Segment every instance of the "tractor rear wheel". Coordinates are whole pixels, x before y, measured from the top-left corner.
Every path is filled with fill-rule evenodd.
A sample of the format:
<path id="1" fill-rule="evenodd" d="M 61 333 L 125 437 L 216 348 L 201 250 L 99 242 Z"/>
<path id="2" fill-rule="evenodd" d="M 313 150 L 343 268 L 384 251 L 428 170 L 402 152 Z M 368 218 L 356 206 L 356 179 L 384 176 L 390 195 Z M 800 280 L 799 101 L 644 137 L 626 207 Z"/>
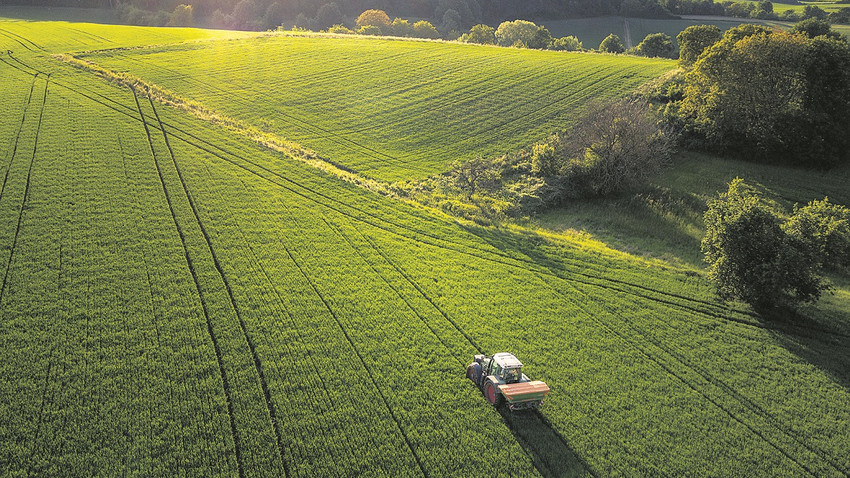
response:
<path id="1" fill-rule="evenodd" d="M 490 403 L 497 408 L 499 408 L 503 405 L 504 401 L 504 396 L 497 392 L 496 388 L 491 381 L 487 381 L 484 385 L 483 390 L 485 396 Z"/>
<path id="2" fill-rule="evenodd" d="M 481 375 L 481 368 L 480 364 L 474 362 L 470 364 L 467 368 L 467 372 L 466 373 L 467 377 L 477 385 Z"/>

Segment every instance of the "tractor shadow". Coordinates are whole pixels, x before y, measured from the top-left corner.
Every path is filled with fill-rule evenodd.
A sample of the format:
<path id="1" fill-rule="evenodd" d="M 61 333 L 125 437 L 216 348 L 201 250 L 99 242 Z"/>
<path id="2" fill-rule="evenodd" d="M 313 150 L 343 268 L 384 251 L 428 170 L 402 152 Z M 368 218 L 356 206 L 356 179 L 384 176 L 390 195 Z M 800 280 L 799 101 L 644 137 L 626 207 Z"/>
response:
<path id="1" fill-rule="evenodd" d="M 504 422 L 524 449 L 531 457 L 536 468 L 545 478 L 559 477 L 597 476 L 588 464 L 571 448 L 569 444 L 547 421 L 538 411 L 520 411 L 512 412 L 507 406 L 503 406 L 498 410 Z"/>

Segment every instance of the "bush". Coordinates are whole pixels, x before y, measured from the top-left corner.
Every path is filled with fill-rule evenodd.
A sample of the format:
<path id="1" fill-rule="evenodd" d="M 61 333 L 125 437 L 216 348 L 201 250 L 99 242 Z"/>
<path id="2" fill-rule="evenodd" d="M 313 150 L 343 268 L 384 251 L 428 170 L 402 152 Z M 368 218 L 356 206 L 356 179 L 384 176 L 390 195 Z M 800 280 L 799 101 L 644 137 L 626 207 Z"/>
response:
<path id="1" fill-rule="evenodd" d="M 708 48 L 720 40 L 722 35 L 721 31 L 717 26 L 711 25 L 695 25 L 687 28 L 677 35 L 677 40 L 679 47 L 679 62 L 680 66 L 689 67 L 693 65 L 701 54 Z"/>
<path id="2" fill-rule="evenodd" d="M 374 26 L 379 28 L 382 32 L 385 31 L 389 32 L 390 22 L 389 16 L 383 10 L 369 9 L 360 14 L 356 20 L 356 26 L 360 29 L 365 26 Z"/>
<path id="3" fill-rule="evenodd" d="M 463 35 L 460 39 L 460 41 L 468 43 L 486 44 L 489 45 L 495 44 L 495 28 L 483 24 L 479 24 L 472 27 L 469 32 Z"/>
<path id="4" fill-rule="evenodd" d="M 842 36 L 838 32 L 832 31 L 830 23 L 825 20 L 814 18 L 808 18 L 793 25 L 793 26 L 789 32 L 793 34 L 800 34 L 812 38 L 820 36 L 824 36 L 831 39 L 837 40 L 841 40 Z"/>
<path id="5" fill-rule="evenodd" d="M 193 6 L 182 4 L 177 6 L 171 14 L 168 22 L 168 26 L 183 27 L 190 27 L 194 25 L 194 21 Z"/>
<path id="6" fill-rule="evenodd" d="M 634 51 L 638 56 L 673 58 L 675 50 L 671 37 L 663 33 L 648 34 L 641 43 L 636 46 Z"/>
<path id="7" fill-rule="evenodd" d="M 327 29 L 328 33 L 343 34 L 354 34 L 355 32 L 347 27 L 341 24 L 336 24 Z"/>
<path id="8" fill-rule="evenodd" d="M 382 35 L 383 33 L 380 27 L 373 25 L 364 25 L 357 30 L 357 34 L 363 35 L 367 35 L 378 36 Z"/>
<path id="9" fill-rule="evenodd" d="M 600 52 L 615 53 L 617 54 L 625 52 L 625 48 L 621 40 L 616 34 L 610 34 L 600 43 L 599 50 Z"/>
<path id="10" fill-rule="evenodd" d="M 413 24 L 414 32 L 414 36 L 419 38 L 436 39 L 440 38 L 440 35 L 437 29 L 428 21 L 423 20 L 417 22 Z"/>
<path id="11" fill-rule="evenodd" d="M 816 301 L 828 287 L 820 275 L 819 262 L 808 245 L 783 230 L 780 218 L 755 190 L 744 183 L 739 177 L 730 183 L 727 192 L 708 202 L 708 209 L 704 216 L 706 231 L 702 244 L 705 260 L 709 265 L 709 276 L 714 282 L 720 296 L 729 299 L 740 299 L 759 309 L 768 309 L 779 306 L 792 307 L 802 302 Z"/>
<path id="12" fill-rule="evenodd" d="M 578 40 L 575 36 L 567 36 L 555 39 L 550 43 L 549 48 L 550 50 L 565 51 L 579 51 L 583 50 L 583 46 L 582 42 Z"/>
<path id="13" fill-rule="evenodd" d="M 521 20 L 509 21 L 501 23 L 494 33 L 497 44 L 501 46 L 515 46 L 520 42 L 524 47 L 535 41 L 535 38 L 538 34 L 539 27 L 535 24 L 529 21 Z"/>
<path id="14" fill-rule="evenodd" d="M 415 35 L 414 26 L 407 20 L 399 18 L 395 18 L 391 25 L 391 30 L 393 35 L 401 37 L 411 37 Z"/>
<path id="15" fill-rule="evenodd" d="M 808 244 L 813 251 L 815 256 L 821 259 L 821 263 L 825 269 L 840 270 L 850 270 L 850 209 L 840 205 L 830 203 L 827 197 L 820 201 L 811 201 L 807 206 L 800 208 L 795 207 L 794 213 L 790 219 L 784 226 L 786 232 L 800 241 Z"/>

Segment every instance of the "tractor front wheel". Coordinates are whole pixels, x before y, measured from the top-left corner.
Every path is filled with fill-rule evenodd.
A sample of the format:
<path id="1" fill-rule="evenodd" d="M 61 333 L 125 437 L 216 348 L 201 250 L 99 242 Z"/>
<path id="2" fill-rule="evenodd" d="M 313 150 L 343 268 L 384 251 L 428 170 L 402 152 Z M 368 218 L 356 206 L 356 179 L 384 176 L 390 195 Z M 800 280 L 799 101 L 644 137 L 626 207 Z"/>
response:
<path id="1" fill-rule="evenodd" d="M 497 392 L 496 388 L 491 381 L 487 381 L 484 385 L 483 391 L 485 396 L 490 403 L 497 408 L 501 407 L 504 402 L 504 396 Z"/>

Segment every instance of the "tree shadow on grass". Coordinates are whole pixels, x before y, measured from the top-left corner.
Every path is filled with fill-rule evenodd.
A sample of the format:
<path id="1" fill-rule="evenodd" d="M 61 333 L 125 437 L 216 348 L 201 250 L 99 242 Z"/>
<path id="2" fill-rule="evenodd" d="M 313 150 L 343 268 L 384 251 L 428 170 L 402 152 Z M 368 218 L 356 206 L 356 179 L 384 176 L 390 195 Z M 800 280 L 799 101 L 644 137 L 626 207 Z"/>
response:
<path id="1" fill-rule="evenodd" d="M 546 478 L 563 477 L 596 476 L 588 464 L 571 448 L 569 444 L 548 422 L 538 411 L 517 411 L 513 412 L 505 405 L 498 410 L 504 422 L 524 449 L 531 457 L 536 468 Z"/>

